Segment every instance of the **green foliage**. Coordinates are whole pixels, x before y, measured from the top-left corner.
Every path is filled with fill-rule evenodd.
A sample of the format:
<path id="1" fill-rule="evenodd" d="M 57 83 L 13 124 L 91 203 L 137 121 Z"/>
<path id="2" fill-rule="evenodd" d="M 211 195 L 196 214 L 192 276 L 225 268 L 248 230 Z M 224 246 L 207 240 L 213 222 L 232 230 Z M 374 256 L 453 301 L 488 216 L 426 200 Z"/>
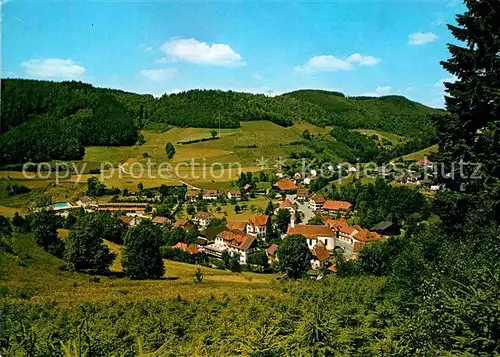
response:
<path id="1" fill-rule="evenodd" d="M 170 142 L 169 141 L 166 145 L 165 149 L 168 157 L 170 159 L 172 159 L 175 153 L 175 149 L 172 143 Z"/>
<path id="2" fill-rule="evenodd" d="M 282 243 L 278 246 L 277 255 L 279 262 L 280 271 L 287 274 L 288 278 L 295 279 L 300 278 L 311 266 L 311 253 L 307 245 L 305 236 L 299 235 L 291 235 L 284 238 Z"/>
<path id="3" fill-rule="evenodd" d="M 247 262 L 249 264 L 258 266 L 265 270 L 269 269 L 269 264 L 267 255 L 265 251 L 261 249 L 249 255 Z"/>
<path id="4" fill-rule="evenodd" d="M 119 221 L 108 214 L 103 212 L 86 214 L 79 218 L 73 227 L 68 237 L 66 246 L 65 259 L 72 268 L 76 270 L 87 270 L 106 271 L 112 263 L 115 258 L 115 254 L 111 253 L 108 247 L 104 245 L 104 238 L 115 242 L 120 238 L 121 228 Z"/>
<path id="5" fill-rule="evenodd" d="M 197 268 L 197 269 L 195 273 L 195 283 L 201 283 L 203 280 L 203 273 L 201 269 L 202 268 Z"/>
<path id="6" fill-rule="evenodd" d="M 384 220 L 390 220 L 395 223 L 402 222 L 415 213 L 420 213 L 423 220 L 430 216 L 430 204 L 423 194 L 416 189 L 405 186 L 392 186 L 383 179 L 377 179 L 375 183 L 371 183 L 364 185 L 357 183 L 341 186 L 339 190 L 333 193 L 334 199 L 344 200 L 353 203 L 356 208 L 356 215 L 359 220 L 361 226 L 369 228 Z"/>
<path id="7" fill-rule="evenodd" d="M 320 108 L 329 114 L 328 124 L 350 129 L 359 128 L 380 130 L 394 133 L 413 138 L 426 138 L 434 136 L 435 130 L 433 123 L 429 116 L 431 114 L 441 113 L 441 111 L 435 110 L 400 96 L 390 96 L 375 98 L 366 98 L 346 97 L 340 93 L 318 90 L 298 90 L 282 95 L 286 97 L 291 97 L 305 103 L 310 103 Z"/>
<path id="8" fill-rule="evenodd" d="M 64 253 L 64 244 L 58 237 L 57 229 L 59 224 L 58 220 L 53 211 L 43 210 L 37 213 L 33 213 L 29 215 L 30 226 L 35 238 L 35 242 L 46 250 L 59 257 Z"/>
<path id="9" fill-rule="evenodd" d="M 161 278 L 164 274 L 164 267 L 160 252 L 160 248 L 162 244 L 162 236 L 161 229 L 150 221 L 146 220 L 137 225 L 129 229 L 125 237 L 125 246 L 123 256 L 123 265 L 125 274 L 132 279 L 148 279 Z"/>
<path id="10" fill-rule="evenodd" d="M 241 272 L 241 266 L 239 260 L 239 255 L 237 254 L 235 254 L 231 256 L 229 260 L 228 269 L 232 271 L 233 272 Z"/>
<path id="11" fill-rule="evenodd" d="M 84 153 L 84 146 L 93 145 L 109 145 L 114 146 L 134 144 L 138 138 L 137 128 L 120 101 L 109 91 L 95 88 L 88 84 L 77 82 L 64 82 L 60 83 L 17 79 L 2 80 L 2 123 L 0 139 L 0 163 L 12 163 L 30 161 L 70 160 L 81 159 Z"/>
<path id="12" fill-rule="evenodd" d="M 289 210 L 285 209 L 279 209 L 276 218 L 276 226 L 279 231 L 284 234 L 287 230 L 288 226 L 290 222 L 291 215 Z"/>

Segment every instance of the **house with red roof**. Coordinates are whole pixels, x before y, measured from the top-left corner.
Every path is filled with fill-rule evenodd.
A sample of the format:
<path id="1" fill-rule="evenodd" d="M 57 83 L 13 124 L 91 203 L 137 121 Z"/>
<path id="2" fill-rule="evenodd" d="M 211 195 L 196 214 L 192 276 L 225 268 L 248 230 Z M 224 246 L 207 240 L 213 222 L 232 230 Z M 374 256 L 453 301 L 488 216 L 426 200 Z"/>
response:
<path id="1" fill-rule="evenodd" d="M 167 217 L 157 216 L 151 221 L 154 223 L 160 225 L 162 225 L 170 221 Z"/>
<path id="2" fill-rule="evenodd" d="M 283 178 L 274 184 L 273 187 L 274 188 L 282 192 L 287 192 L 291 193 L 297 191 L 298 187 L 291 179 L 287 178 Z"/>
<path id="3" fill-rule="evenodd" d="M 372 232 L 357 225 L 351 227 L 346 224 L 338 224 L 331 227 L 337 233 L 336 245 L 344 249 L 344 251 L 354 253 L 358 251 L 367 243 L 373 241 L 378 241 L 384 238 L 376 232 Z"/>
<path id="4" fill-rule="evenodd" d="M 336 233 L 326 226 L 318 225 L 300 225 L 290 224 L 287 231 L 286 235 L 301 235 L 305 237 L 308 247 L 312 250 L 317 243 L 320 242 L 324 244 L 327 250 L 332 251 L 335 247 Z"/>
<path id="5" fill-rule="evenodd" d="M 214 244 L 207 245 L 204 249 L 206 253 L 214 256 L 220 258 L 225 250 L 232 256 L 238 256 L 240 264 L 247 264 L 248 257 L 257 250 L 256 238 L 243 232 L 237 231 L 225 230 L 216 235 Z"/>
<path id="6" fill-rule="evenodd" d="M 174 228 L 181 228 L 185 230 L 188 228 L 189 222 L 187 219 L 177 219 L 174 224 L 173 227 Z"/>
<path id="7" fill-rule="evenodd" d="M 195 243 L 189 244 L 181 242 L 178 242 L 177 244 L 172 247 L 178 249 L 179 249 L 182 251 L 188 252 L 189 254 L 194 255 L 199 253 L 199 252 L 197 247 Z"/>
<path id="8" fill-rule="evenodd" d="M 297 210 L 297 206 L 288 199 L 285 199 L 285 200 L 281 202 L 277 210 L 275 211 L 277 212 L 282 209 L 285 209 L 289 211 L 291 215 L 292 214 L 295 214 Z"/>
<path id="9" fill-rule="evenodd" d="M 320 211 L 322 208 L 325 202 L 326 201 L 324 196 L 320 194 L 313 194 L 309 199 L 309 208 L 314 211 Z"/>
<path id="10" fill-rule="evenodd" d="M 259 214 L 251 218 L 246 226 L 246 233 L 256 238 L 265 240 L 267 236 L 267 225 L 269 220 L 269 216 L 263 214 Z"/>
<path id="11" fill-rule="evenodd" d="M 309 192 L 307 189 L 303 188 L 298 188 L 297 191 L 296 200 L 303 202 L 304 201 L 309 197 Z"/>
<path id="12" fill-rule="evenodd" d="M 219 190 L 206 189 L 208 190 L 204 190 L 202 196 L 203 200 L 211 200 L 213 201 L 218 199 L 219 192 L 217 191 Z"/>
<path id="13" fill-rule="evenodd" d="M 278 260 L 276 254 L 278 246 L 277 245 L 273 243 L 272 245 L 265 249 L 266 254 L 268 258 L 268 262 L 271 264 L 277 261 Z"/>
<path id="14" fill-rule="evenodd" d="M 136 218 L 132 216 L 122 215 L 118 217 L 126 227 L 132 227 L 136 225 L 137 223 L 137 222 Z"/>
<path id="15" fill-rule="evenodd" d="M 244 232 L 246 231 L 247 223 L 248 222 L 234 221 L 228 221 L 226 225 L 226 229 L 227 228 L 230 230 Z"/>
<path id="16" fill-rule="evenodd" d="M 432 168 L 433 166 L 433 162 L 428 159 L 426 158 L 428 157 L 424 157 L 424 159 L 420 159 L 416 161 L 416 165 L 419 167 L 424 168 Z"/>
<path id="17" fill-rule="evenodd" d="M 206 229 L 210 223 L 215 217 L 212 213 L 204 211 L 201 211 L 196 214 L 193 219 L 193 222 L 198 226 L 200 230 Z"/>
<path id="18" fill-rule="evenodd" d="M 199 191 L 197 190 L 187 190 L 186 195 L 185 193 L 185 198 L 188 203 L 194 203 L 196 202 L 199 195 Z"/>
<path id="19" fill-rule="evenodd" d="M 348 212 L 352 210 L 353 206 L 351 203 L 344 201 L 338 201 L 329 200 L 325 201 L 322 208 L 323 212 L 330 215 L 339 214 L 343 216 L 347 214 Z"/>
<path id="20" fill-rule="evenodd" d="M 312 254 L 311 265 L 312 269 L 320 269 L 324 267 L 328 261 L 330 255 L 326 248 L 326 247 L 322 242 L 318 242 L 312 249 Z"/>

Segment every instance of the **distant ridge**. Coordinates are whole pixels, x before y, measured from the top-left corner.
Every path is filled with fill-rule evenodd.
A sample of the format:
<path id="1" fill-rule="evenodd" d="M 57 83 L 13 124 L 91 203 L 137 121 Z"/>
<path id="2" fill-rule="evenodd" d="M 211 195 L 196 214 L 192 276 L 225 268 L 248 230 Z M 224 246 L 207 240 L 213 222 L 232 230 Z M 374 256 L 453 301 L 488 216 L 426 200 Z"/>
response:
<path id="1" fill-rule="evenodd" d="M 371 129 L 394 133 L 411 139 L 427 141 L 436 134 L 430 115 L 442 115 L 443 111 L 430 108 L 401 96 L 371 97 L 346 97 L 343 93 L 320 90 L 299 90 L 274 97 L 256 94 L 217 90 L 191 90 L 155 98 L 151 95 L 136 94 L 120 90 L 94 87 L 90 84 L 79 82 L 57 82 L 17 79 L 3 79 L 2 84 L 2 104 L 1 111 L 2 123 L 0 139 L 0 164 L 23 162 L 27 160 L 38 161 L 79 159 L 83 157 L 84 147 L 90 145 L 109 145 L 113 146 L 130 145 L 141 140 L 138 130 L 149 124 L 158 123 L 181 127 L 219 128 L 238 128 L 241 121 L 264 120 L 286 127 L 298 122 L 306 122 L 319 126 L 339 126 L 349 129 Z"/>

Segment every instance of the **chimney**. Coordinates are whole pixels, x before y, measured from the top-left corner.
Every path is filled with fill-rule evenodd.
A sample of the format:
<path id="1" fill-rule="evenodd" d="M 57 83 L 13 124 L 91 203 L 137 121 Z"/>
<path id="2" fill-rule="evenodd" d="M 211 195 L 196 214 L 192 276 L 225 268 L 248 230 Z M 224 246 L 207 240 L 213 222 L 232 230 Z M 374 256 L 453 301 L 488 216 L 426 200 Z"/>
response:
<path id="1" fill-rule="evenodd" d="M 293 212 L 290 217 L 290 225 L 293 229 L 295 226 L 295 215 Z"/>

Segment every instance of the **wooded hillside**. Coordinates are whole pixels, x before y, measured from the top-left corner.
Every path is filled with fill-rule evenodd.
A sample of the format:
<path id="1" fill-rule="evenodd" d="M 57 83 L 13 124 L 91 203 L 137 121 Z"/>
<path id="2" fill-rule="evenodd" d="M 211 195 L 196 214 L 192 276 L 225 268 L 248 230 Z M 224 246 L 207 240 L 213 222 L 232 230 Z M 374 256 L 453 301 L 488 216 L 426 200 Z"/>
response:
<path id="1" fill-rule="evenodd" d="M 427 141 L 435 135 L 431 117 L 442 112 L 411 101 L 403 97 L 361 98 L 348 98 L 339 93 L 316 90 L 302 90 L 275 97 L 218 90 L 194 90 L 155 98 L 151 95 L 142 95 L 111 89 L 96 88 L 89 84 L 78 82 L 55 82 L 13 79 L 2 80 L 2 98 L 0 138 L 0 164 L 37 161 L 82 159 L 85 146 L 93 145 L 118 146 L 135 144 L 140 138 L 138 130 L 148 125 L 160 123 L 180 127 L 223 128 L 238 128 L 241 121 L 267 120 L 286 127 L 298 122 L 306 122 L 321 126 L 335 125 L 350 129 L 358 128 L 382 130 L 406 136 L 413 140 Z"/>

